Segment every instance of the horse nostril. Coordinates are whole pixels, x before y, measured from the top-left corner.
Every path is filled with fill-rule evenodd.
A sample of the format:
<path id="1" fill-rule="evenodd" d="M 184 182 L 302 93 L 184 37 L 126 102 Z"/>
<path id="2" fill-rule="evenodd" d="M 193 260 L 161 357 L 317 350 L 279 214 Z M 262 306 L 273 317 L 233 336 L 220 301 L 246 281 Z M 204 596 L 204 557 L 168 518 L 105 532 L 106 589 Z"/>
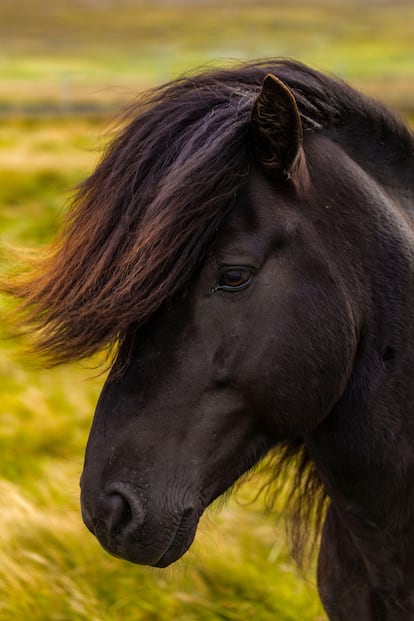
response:
<path id="1" fill-rule="evenodd" d="M 105 502 L 107 510 L 107 524 L 108 532 L 112 535 L 120 535 L 127 526 L 131 522 L 132 516 L 131 508 L 127 500 L 121 494 L 112 493 L 107 497 Z"/>
<path id="2" fill-rule="evenodd" d="M 135 531 L 140 527 L 144 520 L 144 511 L 140 501 L 131 491 L 118 488 L 114 486 L 110 490 L 106 496 L 103 505 L 107 532 L 113 536 L 119 536 L 129 531 Z"/>

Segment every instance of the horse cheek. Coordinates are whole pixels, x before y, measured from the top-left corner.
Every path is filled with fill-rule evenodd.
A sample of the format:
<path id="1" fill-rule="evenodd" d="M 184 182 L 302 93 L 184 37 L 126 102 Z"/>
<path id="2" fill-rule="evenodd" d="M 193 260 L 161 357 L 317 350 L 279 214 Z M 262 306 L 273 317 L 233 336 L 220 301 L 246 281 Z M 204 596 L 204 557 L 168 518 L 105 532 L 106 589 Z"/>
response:
<path id="1" fill-rule="evenodd" d="M 272 317 L 273 323 L 265 337 L 260 338 L 260 327 L 270 322 L 270 318 L 263 315 L 252 323 L 248 343 L 242 355 L 240 384 L 256 416 L 261 418 L 277 441 L 284 440 L 295 435 L 310 432 L 327 416 L 344 391 L 350 376 L 357 346 L 356 331 L 352 315 L 345 300 L 339 309 L 330 303 L 314 304 L 295 295 L 296 299 L 289 305 L 297 312 L 283 313 L 274 312 Z M 320 301 L 325 298 L 320 289 L 316 296 Z"/>

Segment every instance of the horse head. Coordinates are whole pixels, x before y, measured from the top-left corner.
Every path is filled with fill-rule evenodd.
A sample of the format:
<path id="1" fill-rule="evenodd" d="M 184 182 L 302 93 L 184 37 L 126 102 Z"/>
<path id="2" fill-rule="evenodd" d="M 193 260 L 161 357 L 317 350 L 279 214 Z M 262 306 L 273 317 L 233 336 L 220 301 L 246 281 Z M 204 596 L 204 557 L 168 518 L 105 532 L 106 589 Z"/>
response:
<path id="1" fill-rule="evenodd" d="M 191 545 L 201 512 L 278 443 L 311 432 L 330 411 L 345 389 L 351 370 L 357 344 L 357 325 L 343 280 L 335 272 L 333 260 L 318 238 L 316 199 L 303 189 L 309 182 L 302 142 L 301 120 L 293 94 L 280 80 L 268 75 L 252 108 L 251 128 L 254 162 L 235 199 L 231 213 L 221 227 L 201 265 L 185 287 L 163 305 L 145 324 L 131 328 L 125 336 L 116 362 L 102 392 L 89 439 L 82 482 L 82 503 L 85 522 L 108 551 L 137 563 L 165 566 L 179 558 Z"/>

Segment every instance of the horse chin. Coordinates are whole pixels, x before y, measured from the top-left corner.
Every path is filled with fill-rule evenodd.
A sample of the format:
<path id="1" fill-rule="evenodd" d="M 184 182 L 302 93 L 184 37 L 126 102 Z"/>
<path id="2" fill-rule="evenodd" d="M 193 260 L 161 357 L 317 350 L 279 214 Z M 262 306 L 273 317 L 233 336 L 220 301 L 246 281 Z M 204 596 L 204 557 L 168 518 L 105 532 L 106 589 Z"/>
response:
<path id="1" fill-rule="evenodd" d="M 163 554 L 152 566 L 159 568 L 164 568 L 173 563 L 183 556 L 187 551 L 193 542 L 199 521 L 199 515 L 193 511 L 189 511 L 184 513 L 180 522 L 168 547 Z"/>
<path id="2" fill-rule="evenodd" d="M 180 559 L 187 551 L 191 545 L 194 539 L 195 533 L 195 529 L 193 533 L 188 533 L 186 539 L 182 541 L 178 542 L 174 542 L 157 562 L 153 563 L 152 567 L 161 568 L 165 568 Z"/>

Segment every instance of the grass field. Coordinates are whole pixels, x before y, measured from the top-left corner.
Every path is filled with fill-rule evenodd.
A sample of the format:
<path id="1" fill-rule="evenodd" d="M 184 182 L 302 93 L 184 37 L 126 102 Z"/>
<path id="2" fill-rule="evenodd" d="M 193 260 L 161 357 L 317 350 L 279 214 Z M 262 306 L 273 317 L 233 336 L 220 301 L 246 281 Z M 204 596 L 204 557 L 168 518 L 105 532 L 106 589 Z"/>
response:
<path id="1" fill-rule="evenodd" d="M 266 55 L 289 55 L 340 74 L 410 115 L 413 111 L 413 63 L 412 28 L 414 8 L 411 2 L 366 2 L 363 10 L 357 2 L 279 2 L 235 2 L 139 2 L 131 0 L 69 0 L 52 3 L 42 0 L 3 0 L 0 7 L 0 33 L 3 43 L 0 65 L 0 204 L 0 262 L 6 264 L 11 244 L 37 246 L 49 240 L 68 202 L 71 188 L 93 169 L 105 140 L 106 115 L 143 87 L 163 81 L 195 65 L 226 57 L 256 57 Z M 325 617 L 317 598 L 312 569 L 301 577 L 288 554 L 281 517 L 265 514 L 263 500 L 252 500 L 263 476 L 259 474 L 249 482 L 219 511 L 212 509 L 202 521 L 194 547 L 174 568 L 163 571 L 133 566 L 107 556 L 82 524 L 79 512 L 78 485 L 87 433 L 103 377 L 96 377 L 95 361 L 48 370 L 40 369 L 15 341 L 3 339 L 0 352 L 0 621 L 243 621 L 250 618 L 260 621 L 323 621 Z M 88 109 L 88 117 L 73 113 Z"/>
<path id="2" fill-rule="evenodd" d="M 412 106 L 412 86 L 414 55 L 411 26 L 414 22 L 414 4 L 407 0 L 382 1 L 332 0 L 257 0 L 229 0 L 222 2 L 215 0 L 152 0 L 62 0 L 52 3 L 41 0 L 18 0 L 2 0 L 0 7 L 0 35 L 3 43 L 0 64 L 0 110 L 55 110 L 65 112 L 78 108 L 112 109 L 145 86 L 169 79 L 198 65 L 222 62 L 229 58 L 251 58 L 267 56 L 294 56 L 322 70 L 335 72 L 399 107 Z"/>

